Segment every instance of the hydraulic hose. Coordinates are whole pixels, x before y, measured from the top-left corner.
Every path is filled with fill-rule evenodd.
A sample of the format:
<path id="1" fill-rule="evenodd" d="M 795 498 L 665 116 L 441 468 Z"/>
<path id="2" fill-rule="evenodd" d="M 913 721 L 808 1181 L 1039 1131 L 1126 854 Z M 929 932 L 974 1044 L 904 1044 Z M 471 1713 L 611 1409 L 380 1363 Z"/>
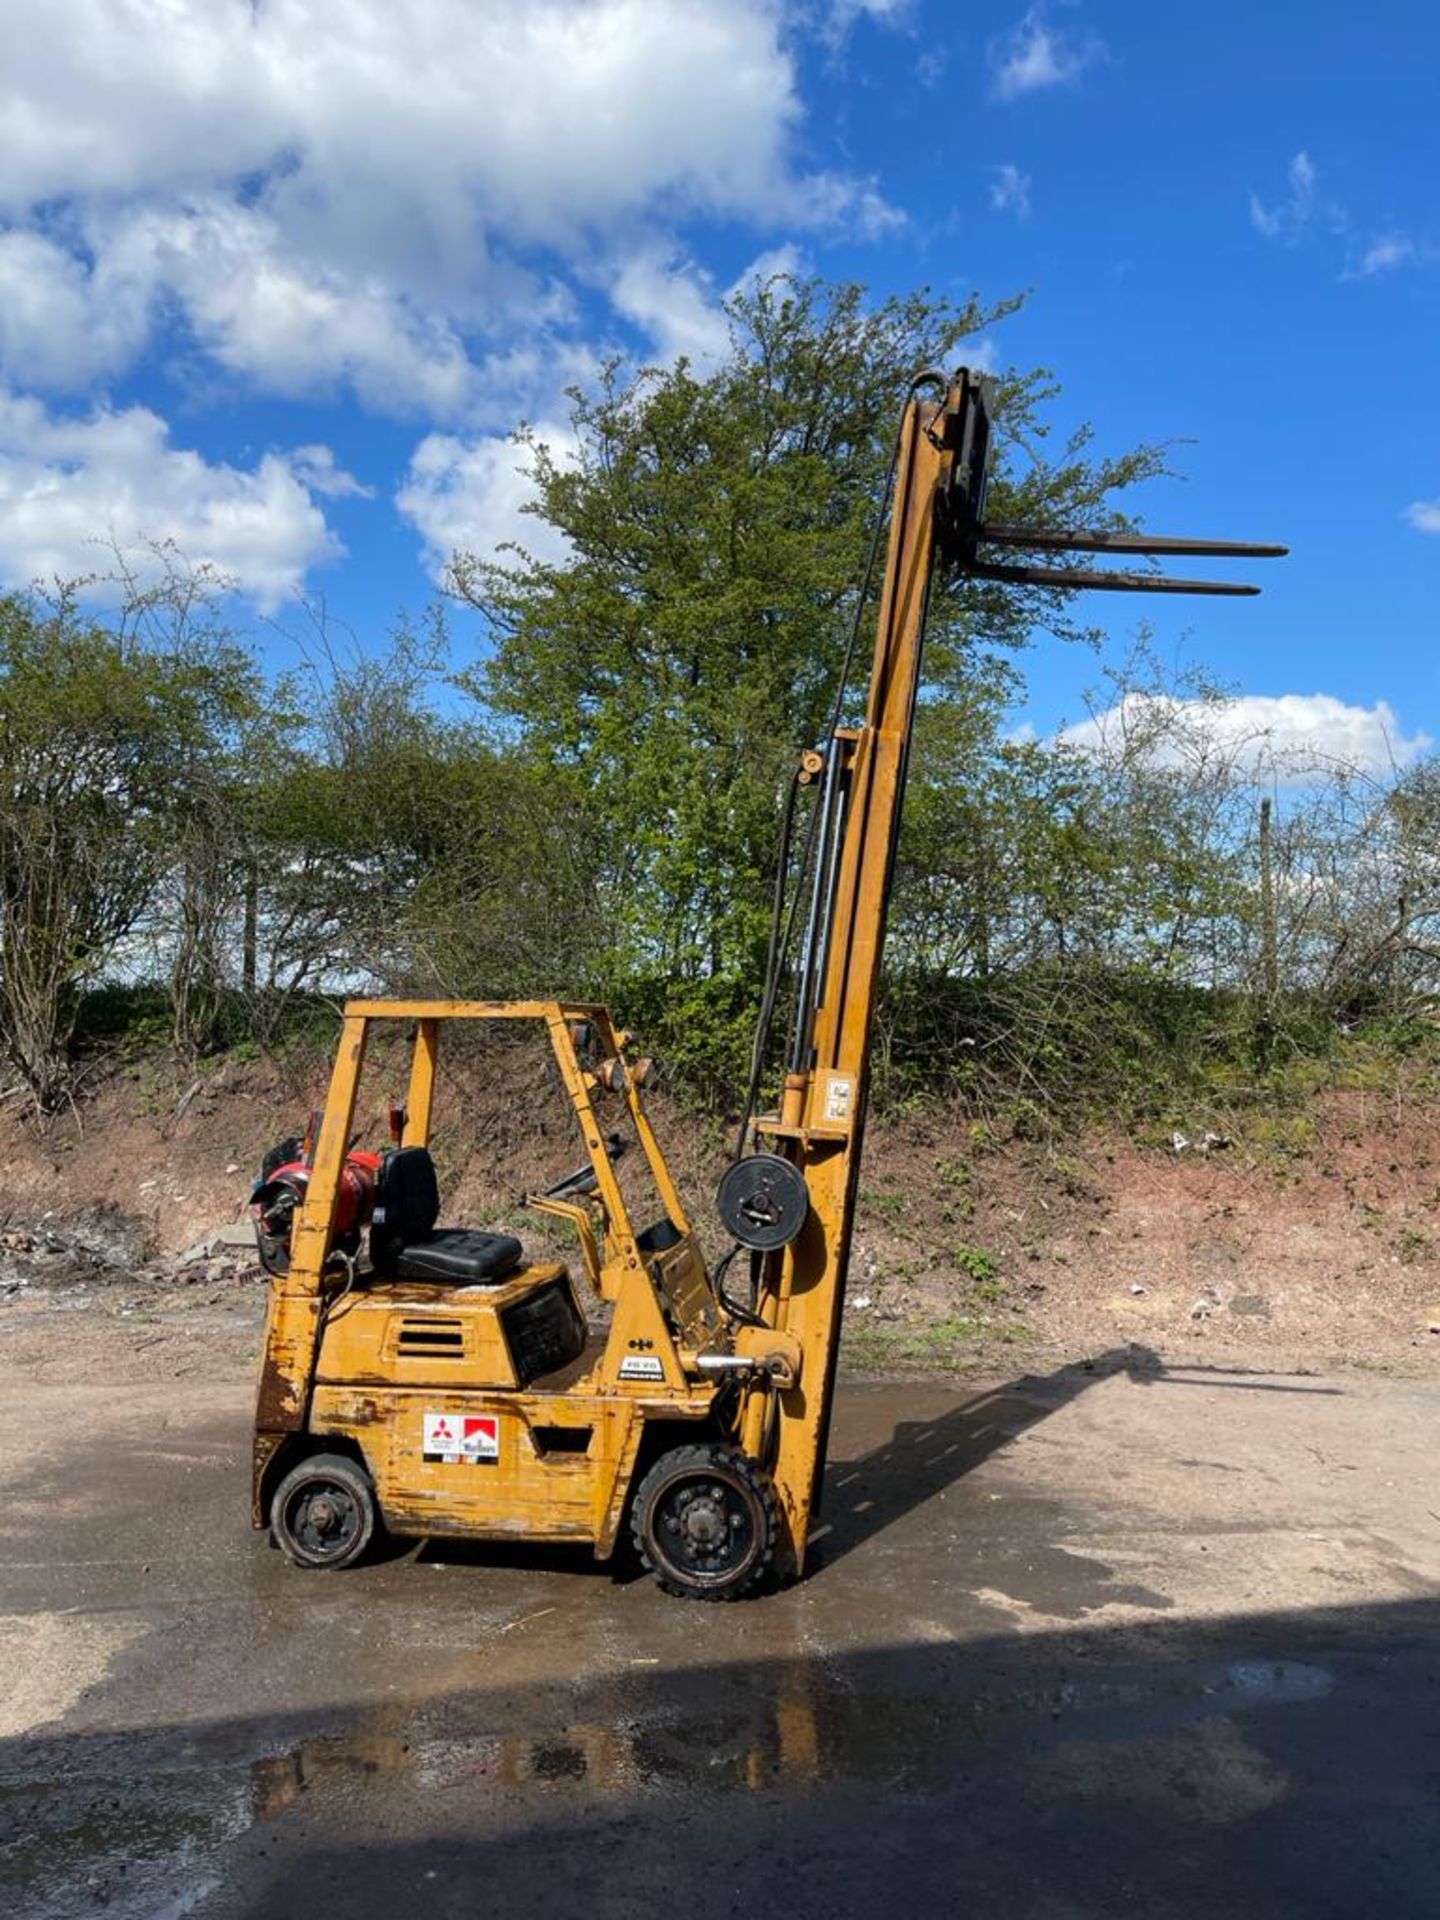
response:
<path id="1" fill-rule="evenodd" d="M 800 770 L 797 766 L 789 782 L 784 805 L 763 991 L 752 1052 L 751 1070 L 734 1157 L 737 1161 L 743 1154 L 758 1098 L 764 1063 L 764 1054 L 772 1021 L 789 929 L 782 938 L 787 879 L 796 805 L 800 782 Z M 810 843 L 807 839 L 806 856 L 807 865 Z"/>
<path id="2" fill-rule="evenodd" d="M 754 1118 L 785 957 L 790 949 L 820 822 L 835 796 L 822 791 L 810 819 L 804 850 L 787 921 L 784 906 L 799 780 L 798 768 L 789 785 L 784 806 L 764 986 L 752 1053 L 751 1070 L 733 1158 L 743 1157 Z M 915 375 L 908 384 L 894 438 L 883 493 L 875 515 L 861 586 L 841 666 L 830 723 L 831 738 L 841 723 L 853 660 L 872 586 L 902 448 L 905 416 L 918 391 L 928 386 L 946 391 L 945 376 L 929 368 Z M 834 775 L 834 754 L 827 756 L 827 790 Z M 804 1007 L 797 1009 L 797 1019 L 805 1019 Z"/>

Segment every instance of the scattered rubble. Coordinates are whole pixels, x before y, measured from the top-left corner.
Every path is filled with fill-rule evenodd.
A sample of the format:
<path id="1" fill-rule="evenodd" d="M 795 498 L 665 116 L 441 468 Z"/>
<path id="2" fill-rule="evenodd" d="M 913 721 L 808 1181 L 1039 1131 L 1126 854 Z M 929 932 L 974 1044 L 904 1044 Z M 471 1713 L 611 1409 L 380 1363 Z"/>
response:
<path id="1" fill-rule="evenodd" d="M 33 1223 L 10 1222 L 0 1229 L 0 1301 L 33 1289 L 60 1292 L 122 1284 L 210 1283 L 259 1276 L 253 1230 L 248 1222 L 228 1222 L 179 1254 L 158 1254 L 148 1224 L 114 1206 L 100 1206 L 65 1222 L 48 1215 Z"/>
<path id="2" fill-rule="evenodd" d="M 1189 1151 L 1204 1155 L 1231 1147 L 1233 1143 L 1231 1137 L 1208 1130 L 1193 1138 L 1176 1129 L 1171 1136 L 1171 1149 L 1178 1155 Z"/>

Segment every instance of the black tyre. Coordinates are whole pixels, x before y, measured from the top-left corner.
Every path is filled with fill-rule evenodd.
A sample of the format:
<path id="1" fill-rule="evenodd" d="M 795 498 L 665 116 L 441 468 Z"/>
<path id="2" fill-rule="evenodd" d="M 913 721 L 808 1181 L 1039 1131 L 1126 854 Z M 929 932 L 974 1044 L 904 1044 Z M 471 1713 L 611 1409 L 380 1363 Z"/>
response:
<path id="1" fill-rule="evenodd" d="M 339 1569 L 353 1565 L 365 1552 L 376 1532 L 377 1512 L 372 1483 L 362 1467 L 344 1456 L 321 1453 L 305 1458 L 287 1474 L 276 1489 L 271 1505 L 271 1528 L 276 1543 L 292 1563 L 306 1569 Z"/>
<path id="2" fill-rule="evenodd" d="M 773 1562 L 777 1529 L 777 1504 L 770 1478 L 738 1448 L 723 1443 L 682 1446 L 664 1454 L 646 1475 L 635 1496 L 631 1522 L 633 1538 L 645 1566 L 664 1590 L 679 1597 L 713 1601 L 733 1600 L 754 1590 Z"/>

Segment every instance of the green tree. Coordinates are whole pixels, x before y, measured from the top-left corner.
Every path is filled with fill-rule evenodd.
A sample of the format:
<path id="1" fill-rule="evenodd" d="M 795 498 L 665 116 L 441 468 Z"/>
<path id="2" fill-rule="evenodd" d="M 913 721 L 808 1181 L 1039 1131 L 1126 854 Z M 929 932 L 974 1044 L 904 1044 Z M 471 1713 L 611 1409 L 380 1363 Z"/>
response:
<path id="1" fill-rule="evenodd" d="M 1440 990 L 1440 873 L 1434 853 L 1440 828 L 1440 760 L 1428 755 L 1405 768 L 1378 774 L 1372 769 L 1333 765 L 1303 788 L 1284 794 L 1276 808 L 1274 855 L 1278 961 L 1287 982 L 1314 995 L 1321 1004 L 1346 1020 L 1408 1011 Z"/>
<path id="2" fill-rule="evenodd" d="M 253 703 L 256 677 L 247 655 L 200 627 L 184 625 L 159 645 L 139 619 L 108 627 L 86 617 L 66 593 L 51 605 L 25 594 L 0 598 L 0 1045 L 42 1112 L 53 1110 L 70 1091 L 69 1048 L 82 987 L 122 958 L 174 861 L 174 834 L 193 794 Z"/>
<path id="3" fill-rule="evenodd" d="M 868 306 L 862 288 L 780 278 L 730 299 L 731 352 L 715 369 L 608 370 L 596 394 L 573 393 L 574 459 L 563 459 L 524 433 L 538 490 L 537 514 L 567 537 L 570 557 L 556 565 L 516 550 L 496 563 L 457 553 L 450 572 L 453 591 L 482 612 L 493 651 L 464 683 L 542 762 L 573 774 L 605 855 L 600 879 L 610 936 L 607 970 L 620 991 L 649 980 L 656 994 L 749 1010 L 760 969 L 780 791 L 796 752 L 824 733 L 884 489 L 901 396 L 916 367 L 962 362 L 969 339 L 1006 317 L 1016 303 L 958 305 L 925 293 Z M 994 514 L 1022 524 L 1115 525 L 1114 496 L 1159 467 L 1153 448 L 1112 460 L 1092 458 L 1084 431 L 1045 457 L 1052 386 L 1042 372 L 1000 380 Z M 971 701 L 976 680 L 994 681 L 998 657 L 1021 646 L 1035 623 L 1075 635 L 1060 594 L 947 581 L 933 601 L 926 698 Z"/>
<path id="4" fill-rule="evenodd" d="M 338 654 L 326 645 L 313 665 L 300 706 L 307 717 L 257 793 L 252 850 L 260 881 L 257 915 L 258 1009 L 266 1032 L 296 994 L 360 987 L 494 997 L 555 990 L 557 980 L 583 986 L 593 969 L 594 891 L 584 810 L 573 805 L 572 777 L 488 736 L 483 728 L 437 711 L 432 696 L 445 675 L 444 627 L 399 630 L 381 654 Z"/>

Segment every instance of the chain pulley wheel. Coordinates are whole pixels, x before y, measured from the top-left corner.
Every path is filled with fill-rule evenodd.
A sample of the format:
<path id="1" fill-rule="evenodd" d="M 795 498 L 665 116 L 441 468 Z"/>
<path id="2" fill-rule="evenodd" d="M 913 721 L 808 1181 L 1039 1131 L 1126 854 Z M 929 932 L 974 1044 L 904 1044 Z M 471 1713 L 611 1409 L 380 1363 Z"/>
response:
<path id="1" fill-rule="evenodd" d="M 756 1153 L 733 1162 L 722 1177 L 717 1192 L 717 1209 L 724 1228 L 740 1245 L 754 1251 L 770 1252 L 789 1245 L 799 1234 L 809 1214 L 809 1193 L 803 1177 L 793 1163 L 773 1153 Z"/>

